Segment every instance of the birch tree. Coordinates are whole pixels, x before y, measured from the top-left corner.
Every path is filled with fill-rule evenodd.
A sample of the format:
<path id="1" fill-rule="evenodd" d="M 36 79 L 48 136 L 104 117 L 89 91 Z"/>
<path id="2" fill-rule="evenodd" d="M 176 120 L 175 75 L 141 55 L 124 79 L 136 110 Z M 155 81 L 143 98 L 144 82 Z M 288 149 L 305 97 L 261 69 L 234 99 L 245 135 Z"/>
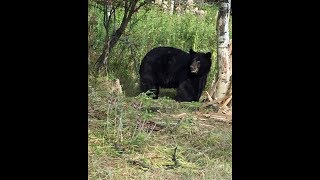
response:
<path id="1" fill-rule="evenodd" d="M 171 0 L 170 7 L 170 14 L 172 15 L 174 11 L 174 7 L 175 1 L 173 0 Z"/>
<path id="2" fill-rule="evenodd" d="M 211 94 L 210 94 L 215 100 L 222 101 L 226 96 L 229 90 L 230 92 L 231 90 L 231 79 L 232 75 L 231 68 L 230 50 L 232 50 L 232 44 L 228 44 L 230 43 L 229 36 L 229 20 L 230 14 L 231 0 L 222 0 L 219 4 L 219 9 L 217 21 L 217 50 L 218 72 L 218 76 L 217 80 L 212 88 Z"/>

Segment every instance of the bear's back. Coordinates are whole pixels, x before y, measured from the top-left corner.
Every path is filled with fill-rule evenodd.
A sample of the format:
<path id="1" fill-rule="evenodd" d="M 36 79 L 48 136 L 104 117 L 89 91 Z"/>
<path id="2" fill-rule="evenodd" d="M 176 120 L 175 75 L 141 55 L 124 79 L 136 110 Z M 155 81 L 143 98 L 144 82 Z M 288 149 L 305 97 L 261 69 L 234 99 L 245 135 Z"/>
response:
<path id="1" fill-rule="evenodd" d="M 182 50 L 177 48 L 171 47 L 156 47 L 148 52 L 143 59 L 141 63 L 141 68 L 143 68 L 146 64 L 151 65 L 153 70 L 153 68 L 161 70 L 170 71 L 174 69 L 179 69 L 185 66 L 186 67 L 190 65 L 190 57 L 189 53 L 185 52 Z"/>

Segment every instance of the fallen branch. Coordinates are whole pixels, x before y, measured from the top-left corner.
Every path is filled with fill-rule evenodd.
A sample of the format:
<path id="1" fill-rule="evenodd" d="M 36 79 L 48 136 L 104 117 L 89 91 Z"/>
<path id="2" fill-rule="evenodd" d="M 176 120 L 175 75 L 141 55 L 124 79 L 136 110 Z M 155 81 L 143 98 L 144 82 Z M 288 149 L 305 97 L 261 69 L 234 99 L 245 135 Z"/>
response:
<path id="1" fill-rule="evenodd" d="M 206 91 L 205 91 L 210 102 L 213 102 L 213 100 L 209 93 Z"/>
<path id="2" fill-rule="evenodd" d="M 209 102 L 206 102 L 202 104 L 199 108 L 199 110 L 200 110 L 209 106 L 212 106 L 214 112 L 222 113 L 220 112 L 228 113 L 226 112 L 230 110 L 228 109 L 231 109 L 231 105 L 230 101 L 232 100 L 232 79 L 231 77 L 231 81 L 228 89 L 226 94 L 227 95 L 220 99 L 217 99 L 213 100 L 210 94 L 206 91 L 207 96 L 207 100 L 209 100 Z M 228 103 L 229 105 L 230 107 L 228 107 Z"/>
<path id="3" fill-rule="evenodd" d="M 225 110 L 230 108 L 226 106 L 228 105 L 227 104 L 231 101 L 232 97 L 232 94 L 228 94 L 230 95 L 226 96 L 227 98 L 222 104 L 219 109 L 218 112 L 219 113 L 223 112 Z"/>
<path id="4" fill-rule="evenodd" d="M 223 103 L 222 107 L 226 106 L 231 100 L 232 98 L 232 94 L 230 94 L 229 98 Z"/>
<path id="5" fill-rule="evenodd" d="M 209 119 L 213 119 L 217 120 L 215 119 L 221 120 L 225 122 L 230 122 L 232 119 L 232 115 L 230 114 L 224 114 L 220 112 L 217 113 L 213 112 L 205 114 L 201 114 L 198 110 L 198 112 L 196 112 L 196 115 L 204 117 L 205 118 L 199 118 L 197 119 L 205 121 Z"/>

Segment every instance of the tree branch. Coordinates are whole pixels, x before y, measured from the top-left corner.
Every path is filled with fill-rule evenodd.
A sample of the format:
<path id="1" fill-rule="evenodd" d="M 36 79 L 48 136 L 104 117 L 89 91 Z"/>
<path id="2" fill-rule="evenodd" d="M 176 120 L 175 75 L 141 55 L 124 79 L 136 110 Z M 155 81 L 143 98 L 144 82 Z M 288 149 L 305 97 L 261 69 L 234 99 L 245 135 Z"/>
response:
<path id="1" fill-rule="evenodd" d="M 129 8 L 128 4 L 128 0 L 125 0 L 124 8 L 125 12 L 127 12 Z"/>

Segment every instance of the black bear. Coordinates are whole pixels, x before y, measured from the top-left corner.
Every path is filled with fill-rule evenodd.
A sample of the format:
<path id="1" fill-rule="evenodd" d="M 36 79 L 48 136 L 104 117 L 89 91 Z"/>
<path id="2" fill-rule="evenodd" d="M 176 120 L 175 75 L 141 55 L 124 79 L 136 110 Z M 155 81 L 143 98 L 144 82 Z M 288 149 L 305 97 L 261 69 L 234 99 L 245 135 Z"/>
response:
<path id="1" fill-rule="evenodd" d="M 139 72 L 140 76 L 140 87 L 142 92 L 150 91 L 154 93 L 154 99 L 158 98 L 159 91 L 159 87 L 164 88 L 176 88 L 177 90 L 176 100 L 181 102 L 184 101 L 198 101 L 205 86 L 206 85 L 207 77 L 211 67 L 211 52 L 204 53 L 202 52 L 194 52 L 191 48 L 189 53 L 183 51 L 183 50 L 172 47 L 157 47 L 148 52 L 143 59 L 141 63 Z"/>

